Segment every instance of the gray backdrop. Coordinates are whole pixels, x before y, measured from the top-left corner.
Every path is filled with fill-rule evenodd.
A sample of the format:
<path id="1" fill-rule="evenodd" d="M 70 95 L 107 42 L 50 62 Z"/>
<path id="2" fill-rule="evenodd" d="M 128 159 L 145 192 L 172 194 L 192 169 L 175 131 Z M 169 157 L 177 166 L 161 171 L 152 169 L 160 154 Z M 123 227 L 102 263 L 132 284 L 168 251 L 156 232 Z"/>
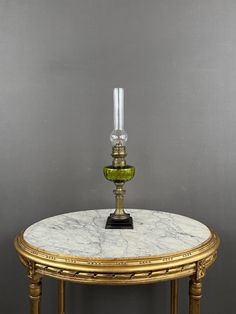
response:
<path id="1" fill-rule="evenodd" d="M 236 2 L 232 0 L 76 0 L 0 0 L 0 207 L 1 275 L 0 314 L 19 314 L 28 313 L 27 282 L 24 269 L 19 262 L 13 246 L 13 239 L 18 232 L 39 219 L 69 211 L 109 207 L 113 206 L 112 185 L 103 178 L 102 167 L 111 162 L 109 136 L 112 126 L 112 87 L 125 87 L 125 124 L 129 135 L 128 150 L 128 161 L 137 167 L 137 174 L 134 180 L 127 184 L 126 207 L 157 209 L 174 212 L 195 218 L 216 229 L 222 240 L 218 262 L 209 271 L 204 283 L 203 314 L 235 314 L 236 303 L 233 289 L 235 280 L 234 267 L 236 260 L 235 248 L 236 158 Z M 95 314 L 135 314 L 168 313 L 169 291 L 168 282 L 157 285 L 126 287 L 109 287 L 68 284 L 68 313 Z M 56 283 L 47 278 L 44 282 L 43 313 L 56 313 Z M 187 279 L 181 281 L 181 314 L 187 313 Z"/>

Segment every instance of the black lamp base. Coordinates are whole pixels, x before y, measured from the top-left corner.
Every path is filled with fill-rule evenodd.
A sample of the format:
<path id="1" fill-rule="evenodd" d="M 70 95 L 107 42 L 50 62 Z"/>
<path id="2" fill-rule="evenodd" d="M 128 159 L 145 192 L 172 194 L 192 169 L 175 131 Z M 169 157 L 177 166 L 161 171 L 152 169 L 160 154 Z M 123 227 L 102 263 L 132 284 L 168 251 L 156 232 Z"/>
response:
<path id="1" fill-rule="evenodd" d="M 107 220 L 106 224 L 105 229 L 133 229 L 133 220 L 131 216 L 130 216 L 126 219 L 116 219 L 112 218 L 112 213 L 107 219 Z"/>

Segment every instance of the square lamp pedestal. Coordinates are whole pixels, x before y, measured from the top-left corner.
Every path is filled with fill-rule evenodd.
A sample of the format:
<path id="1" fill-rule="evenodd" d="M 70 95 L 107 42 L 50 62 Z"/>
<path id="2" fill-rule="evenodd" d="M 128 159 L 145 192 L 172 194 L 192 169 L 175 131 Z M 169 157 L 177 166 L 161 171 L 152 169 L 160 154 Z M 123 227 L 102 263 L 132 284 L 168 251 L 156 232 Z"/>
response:
<path id="1" fill-rule="evenodd" d="M 111 215 L 107 218 L 106 227 L 104 228 L 109 229 L 133 229 L 133 220 L 131 216 L 130 216 L 126 219 L 116 219 L 112 218 L 112 214 L 109 214 Z"/>

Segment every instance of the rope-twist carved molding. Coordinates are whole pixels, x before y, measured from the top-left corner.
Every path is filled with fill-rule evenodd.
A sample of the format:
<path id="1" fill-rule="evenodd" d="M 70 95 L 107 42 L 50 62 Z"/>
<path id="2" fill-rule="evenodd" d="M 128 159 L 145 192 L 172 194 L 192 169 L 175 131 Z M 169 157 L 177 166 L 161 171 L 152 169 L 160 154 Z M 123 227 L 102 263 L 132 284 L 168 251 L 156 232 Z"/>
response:
<path id="1" fill-rule="evenodd" d="M 193 263 L 187 264 L 180 266 L 170 268 L 158 270 L 153 270 L 141 272 L 127 272 L 123 273 L 115 272 L 108 273 L 104 272 L 93 272 L 75 271 L 63 269 L 58 268 L 40 264 L 35 263 L 35 269 L 36 273 L 42 275 L 70 281 L 85 283 L 101 283 L 108 282 L 106 283 L 126 284 L 130 284 L 140 282 L 153 282 L 165 280 L 168 280 L 172 278 L 183 277 L 190 275 L 196 274 L 197 279 L 202 278 L 205 274 L 206 269 L 214 262 L 216 258 L 216 253 L 203 260 Z"/>
<path id="2" fill-rule="evenodd" d="M 147 283 L 168 280 L 188 276 L 194 276 L 198 280 L 205 276 L 206 270 L 216 259 L 219 240 L 216 234 L 212 233 L 212 237 L 205 243 L 202 246 L 189 251 L 168 256 L 147 257 L 143 257 L 139 260 L 135 259 L 111 260 L 95 259 L 89 258 L 87 261 L 76 257 L 58 256 L 33 248 L 24 241 L 22 235 L 17 238 L 15 242 L 15 246 L 18 251 L 20 259 L 23 264 L 27 269 L 28 277 L 32 279 L 44 276 L 48 276 L 69 281 L 97 284 L 128 284 Z"/>

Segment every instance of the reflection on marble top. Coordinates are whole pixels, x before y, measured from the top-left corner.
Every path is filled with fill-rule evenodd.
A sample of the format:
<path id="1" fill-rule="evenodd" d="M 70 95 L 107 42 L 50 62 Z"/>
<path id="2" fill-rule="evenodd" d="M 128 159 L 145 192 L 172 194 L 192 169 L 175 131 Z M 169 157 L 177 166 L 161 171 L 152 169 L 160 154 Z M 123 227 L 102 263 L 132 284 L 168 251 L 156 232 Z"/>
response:
<path id="1" fill-rule="evenodd" d="M 111 209 L 100 209 L 98 210 L 90 210 L 68 213 L 48 218 L 31 225 L 24 233 L 24 239 L 30 244 L 38 248 L 54 253 L 60 253 L 64 255 L 86 257 L 113 258 L 150 256 L 164 254 L 173 253 L 195 247 L 207 240 L 210 236 L 210 230 L 200 222 L 184 216 L 159 211 L 140 209 L 126 209 L 132 215 L 134 222 L 134 230 L 113 230 L 104 228 L 106 221 L 108 215 L 115 210 Z"/>

